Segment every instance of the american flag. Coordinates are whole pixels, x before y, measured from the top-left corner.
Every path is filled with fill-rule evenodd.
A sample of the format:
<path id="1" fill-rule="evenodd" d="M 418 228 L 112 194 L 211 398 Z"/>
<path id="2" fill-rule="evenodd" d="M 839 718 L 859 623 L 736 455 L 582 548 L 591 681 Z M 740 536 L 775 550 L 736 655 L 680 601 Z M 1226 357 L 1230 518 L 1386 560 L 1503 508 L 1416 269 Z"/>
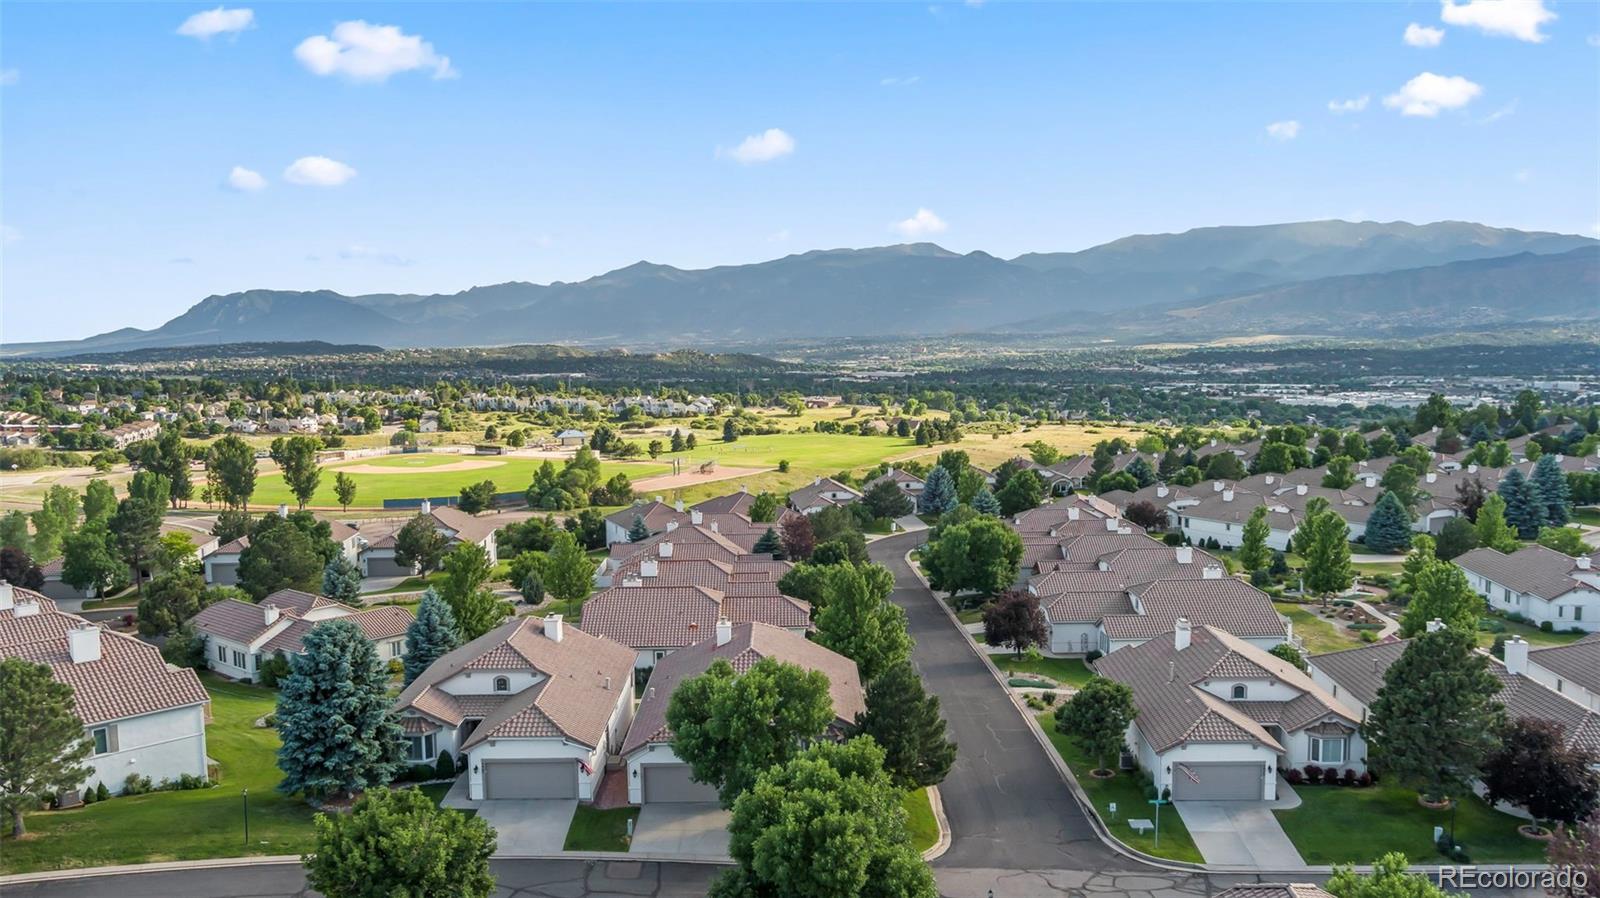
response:
<path id="1" fill-rule="evenodd" d="M 591 766 L 581 759 L 577 761 L 584 775 L 592 775 L 593 771 Z"/>

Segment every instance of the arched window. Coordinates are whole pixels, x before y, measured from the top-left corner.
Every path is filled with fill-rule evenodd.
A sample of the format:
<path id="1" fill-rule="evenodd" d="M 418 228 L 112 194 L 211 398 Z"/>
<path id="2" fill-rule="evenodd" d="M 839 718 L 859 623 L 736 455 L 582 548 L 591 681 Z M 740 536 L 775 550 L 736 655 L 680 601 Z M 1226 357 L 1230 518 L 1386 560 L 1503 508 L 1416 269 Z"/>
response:
<path id="1" fill-rule="evenodd" d="M 497 676 L 494 680 L 494 692 L 509 692 L 509 678 L 505 676 Z"/>
<path id="2" fill-rule="evenodd" d="M 1243 684 L 1237 684 L 1233 686 L 1232 693 L 1232 698 L 1235 700 L 1244 700 L 1247 696 L 1247 687 Z"/>

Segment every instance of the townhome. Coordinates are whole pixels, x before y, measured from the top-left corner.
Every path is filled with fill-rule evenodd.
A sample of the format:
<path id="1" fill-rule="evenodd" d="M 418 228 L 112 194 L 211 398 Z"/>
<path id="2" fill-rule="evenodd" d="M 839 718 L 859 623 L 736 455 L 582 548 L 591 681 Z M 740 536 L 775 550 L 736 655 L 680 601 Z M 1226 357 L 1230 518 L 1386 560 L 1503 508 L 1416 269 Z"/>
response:
<path id="1" fill-rule="evenodd" d="M 1138 712 L 1127 733 L 1127 748 L 1160 789 L 1171 789 L 1172 800 L 1275 800 L 1279 772 L 1311 764 L 1364 771 L 1366 751 L 1358 714 L 1293 665 L 1221 629 L 1194 625 L 1180 617 L 1166 634 L 1094 661 L 1095 672 L 1131 687 Z"/>
<path id="2" fill-rule="evenodd" d="M 155 782 L 208 775 L 205 726 L 210 716 L 210 699 L 193 670 L 168 666 L 155 647 L 130 636 L 103 629 L 78 616 L 58 611 L 54 602 L 40 594 L 0 582 L 0 656 L 48 666 L 54 679 L 73 687 L 74 710 L 94 748 L 85 763 L 91 772 L 79 788 L 103 784 L 112 793 L 121 793 L 130 774 L 146 777 Z"/>
<path id="3" fill-rule="evenodd" d="M 1469 584 L 1497 610 L 1519 614 L 1541 627 L 1561 631 L 1600 632 L 1600 572 L 1594 564 L 1600 559 L 1600 552 L 1576 558 L 1536 544 L 1523 547 L 1509 555 L 1487 547 L 1479 547 L 1453 560 L 1466 573 Z"/>
<path id="4" fill-rule="evenodd" d="M 491 565 L 498 564 L 498 551 L 495 535 L 501 524 L 501 519 L 493 516 L 479 517 L 449 506 L 435 507 L 428 499 L 420 503 L 418 514 L 430 519 L 437 531 L 444 537 L 451 548 L 460 544 L 471 544 L 483 549 Z M 396 561 L 397 537 L 406 522 L 397 522 L 386 532 L 363 533 L 359 543 L 357 562 L 363 577 L 398 576 L 413 576 L 419 573 L 415 564 L 405 565 Z"/>
<path id="5" fill-rule="evenodd" d="M 440 752 L 449 751 L 468 771 L 469 799 L 594 799 L 607 770 L 607 759 L 622 743 L 633 717 L 633 650 L 566 625 L 559 614 L 543 617 L 519 617 L 442 656 L 403 691 L 395 702 L 407 740 L 409 759 L 415 763 L 433 762 Z"/>
<path id="6" fill-rule="evenodd" d="M 924 479 L 915 475 L 897 468 L 890 468 L 887 472 L 867 482 L 862 485 L 862 493 L 867 492 L 881 482 L 892 482 L 900 489 L 903 494 L 915 501 L 921 494 L 925 485 Z"/>
<path id="7" fill-rule="evenodd" d="M 1595 711 L 1600 711 L 1600 634 L 1591 634 L 1574 643 L 1530 649 L 1526 675 L 1566 698 Z"/>
<path id="8" fill-rule="evenodd" d="M 813 514 L 830 507 L 847 505 L 860 500 L 862 496 L 860 492 L 831 478 L 818 477 L 811 483 L 791 492 L 788 497 L 788 504 L 791 509 L 802 514 Z"/>
<path id="9" fill-rule="evenodd" d="M 686 680 L 704 673 L 718 658 L 728 661 L 736 673 L 745 673 L 762 659 L 770 658 L 827 675 L 834 718 L 828 729 L 831 737 L 840 738 L 853 727 L 856 717 L 866 710 L 865 696 L 855 661 L 810 641 L 802 634 L 756 622 L 735 624 L 723 618 L 715 623 L 714 638 L 702 640 L 662 658 L 652 675 L 620 751 L 626 764 L 629 802 L 637 804 L 717 801 L 716 789 L 692 779 L 690 767 L 675 755 L 671 746 L 672 734 L 667 724 L 666 711 L 674 690 Z"/>
<path id="10" fill-rule="evenodd" d="M 359 610 L 320 595 L 285 588 L 266 597 L 258 604 L 228 598 L 205 607 L 189 622 L 197 634 L 206 640 L 207 669 L 234 679 L 258 681 L 262 663 L 278 654 L 293 655 L 304 653 L 303 639 L 315 625 L 333 620 L 346 620 L 357 625 L 368 640 L 372 641 L 381 661 L 402 657 L 405 633 L 413 618 L 409 611 L 399 606 L 389 605 Z"/>
<path id="11" fill-rule="evenodd" d="M 691 517 L 680 500 L 673 504 L 664 503 L 659 495 L 650 501 L 637 501 L 631 506 L 605 516 L 605 528 L 607 545 L 631 541 L 631 534 L 636 520 L 642 520 L 646 530 L 652 535 L 664 532 L 669 524 L 681 525 L 691 522 Z M 700 520 L 693 520 L 698 525 Z"/>

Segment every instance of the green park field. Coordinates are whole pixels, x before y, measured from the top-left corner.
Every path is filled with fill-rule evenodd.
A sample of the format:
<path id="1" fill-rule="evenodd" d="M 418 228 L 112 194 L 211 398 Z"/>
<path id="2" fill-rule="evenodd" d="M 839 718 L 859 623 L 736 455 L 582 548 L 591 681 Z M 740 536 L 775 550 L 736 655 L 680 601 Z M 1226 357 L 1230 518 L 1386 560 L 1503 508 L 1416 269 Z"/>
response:
<path id="1" fill-rule="evenodd" d="M 318 490 L 309 505 L 313 507 L 337 508 L 339 504 L 334 491 L 335 475 L 343 470 L 357 481 L 357 492 L 354 507 L 379 507 L 385 499 L 439 497 L 457 495 L 463 487 L 487 480 L 493 481 L 499 493 L 525 490 L 544 459 L 527 457 L 477 457 L 469 455 L 423 453 L 366 458 L 324 466 Z M 261 473 L 251 502 L 255 505 L 295 504 L 295 500 L 279 473 Z M 606 462 L 601 463 L 604 478 L 623 472 L 633 480 L 671 472 L 668 464 L 653 462 Z M 559 470 L 563 461 L 551 460 Z"/>

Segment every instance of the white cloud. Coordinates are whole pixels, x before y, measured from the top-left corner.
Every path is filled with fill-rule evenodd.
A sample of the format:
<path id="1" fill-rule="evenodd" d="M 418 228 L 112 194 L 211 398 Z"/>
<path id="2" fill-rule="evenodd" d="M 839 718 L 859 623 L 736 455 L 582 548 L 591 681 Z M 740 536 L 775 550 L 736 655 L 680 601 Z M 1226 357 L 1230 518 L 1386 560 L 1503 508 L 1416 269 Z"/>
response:
<path id="1" fill-rule="evenodd" d="M 891 228 L 907 238 L 916 239 L 944 232 L 948 227 L 947 223 L 932 211 L 926 208 L 919 208 L 914 215 L 894 224 Z"/>
<path id="2" fill-rule="evenodd" d="M 1277 141 L 1289 141 L 1297 137 L 1301 129 L 1301 124 L 1296 120 L 1286 120 L 1269 124 L 1266 128 L 1268 135 Z"/>
<path id="3" fill-rule="evenodd" d="M 1441 44 L 1445 34 L 1444 29 L 1425 26 L 1412 22 L 1406 27 L 1403 37 L 1405 43 L 1410 46 L 1424 48 L 1436 47 Z"/>
<path id="4" fill-rule="evenodd" d="M 718 146 L 717 153 L 718 157 L 726 156 L 742 164 L 751 164 L 770 161 L 794 153 L 796 145 L 794 138 L 786 132 L 777 128 L 771 128 L 759 134 L 747 136 L 739 145 L 730 151 Z"/>
<path id="5" fill-rule="evenodd" d="M 1354 113 L 1364 111 L 1368 106 L 1370 99 L 1370 95 L 1363 95 L 1357 98 L 1329 101 L 1327 106 L 1330 111 L 1336 114 Z"/>
<path id="6" fill-rule="evenodd" d="M 1482 86 L 1460 76 L 1442 76 L 1427 71 L 1415 77 L 1402 86 L 1398 92 L 1384 98 L 1384 106 L 1398 110 L 1408 116 L 1435 117 L 1442 110 L 1462 108 L 1482 93 Z"/>
<path id="7" fill-rule="evenodd" d="M 1588 35 L 1585 41 L 1592 47 L 1600 48 L 1600 33 Z"/>
<path id="8" fill-rule="evenodd" d="M 309 156 L 297 159 L 284 171 L 284 178 L 290 183 L 303 186 L 334 187 L 342 185 L 356 176 L 356 170 L 349 165 L 323 156 Z"/>
<path id="9" fill-rule="evenodd" d="M 177 30 L 177 34 L 196 38 L 204 41 L 220 34 L 235 35 L 254 26 L 254 15 L 252 10 L 247 8 L 228 9 L 220 6 L 215 9 L 196 13 L 185 20 Z"/>
<path id="10" fill-rule="evenodd" d="M 914 85 L 920 81 L 920 76 L 916 75 L 896 77 L 885 77 L 880 80 L 880 85 L 888 87 L 897 87 Z"/>
<path id="11" fill-rule="evenodd" d="M 1519 183 L 1527 183 L 1533 179 L 1533 170 L 1524 168 L 1513 172 L 1513 180 Z"/>
<path id="12" fill-rule="evenodd" d="M 259 172 L 239 166 L 234 166 L 228 176 L 226 183 L 229 188 L 241 192 L 256 192 L 264 189 L 268 186 L 265 178 Z"/>
<path id="13" fill-rule="evenodd" d="M 341 260 L 350 261 L 370 261 L 393 266 L 408 266 L 413 263 L 410 258 L 363 244 L 352 244 L 339 251 L 338 256 Z"/>
<path id="14" fill-rule="evenodd" d="M 437 54 L 433 46 L 419 36 L 404 34 L 398 26 L 370 24 L 360 20 L 337 23 L 330 36 L 316 35 L 303 40 L 294 50 L 295 57 L 310 71 L 321 76 L 340 75 L 354 81 L 381 82 L 398 73 L 416 70 L 431 70 L 434 79 L 452 78 L 458 76 L 448 58 Z"/>
<path id="15" fill-rule="evenodd" d="M 20 82 L 20 71 L 15 68 L 8 68 L 0 71 L 0 86 L 11 86 Z"/>
<path id="16" fill-rule="evenodd" d="M 0 225 L 0 243 L 8 245 L 22 241 L 22 234 L 20 230 L 10 225 Z"/>
<path id="17" fill-rule="evenodd" d="M 792 235 L 788 228 L 783 228 L 771 234 L 767 237 L 767 241 L 771 243 L 783 243 L 788 241 Z"/>
<path id="18" fill-rule="evenodd" d="M 1471 0 L 1459 5 L 1451 0 L 1441 0 L 1441 19 L 1447 24 L 1477 28 L 1487 34 L 1512 37 L 1527 42 L 1543 42 L 1548 36 L 1540 31 L 1542 25 L 1557 18 L 1556 14 L 1544 8 L 1543 0 Z"/>
<path id="19" fill-rule="evenodd" d="M 1517 110 L 1519 98 L 1514 98 L 1513 100 L 1476 122 L 1478 124 L 1489 124 L 1514 114 Z"/>

